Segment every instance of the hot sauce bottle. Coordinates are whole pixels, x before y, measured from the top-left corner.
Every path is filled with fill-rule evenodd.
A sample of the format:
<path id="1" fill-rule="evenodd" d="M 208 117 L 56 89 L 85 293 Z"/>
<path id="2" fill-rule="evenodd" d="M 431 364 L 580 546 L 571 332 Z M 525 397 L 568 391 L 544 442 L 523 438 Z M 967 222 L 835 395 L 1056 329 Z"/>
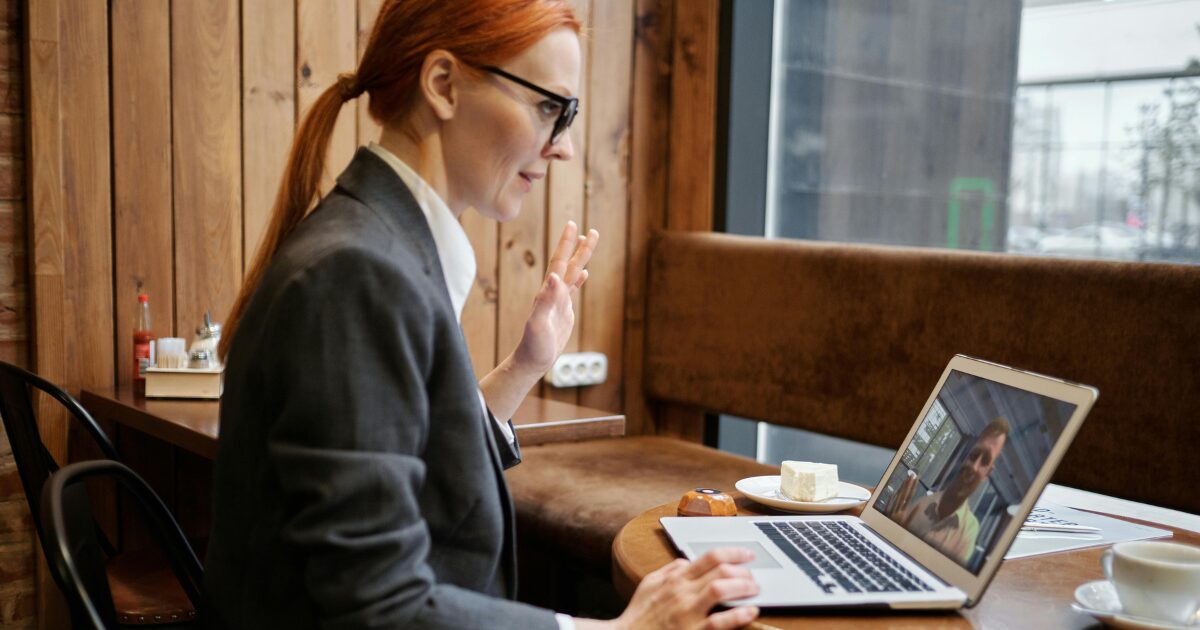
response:
<path id="1" fill-rule="evenodd" d="M 151 325 L 150 308 L 147 294 L 141 293 L 138 296 L 138 305 L 133 333 L 133 384 L 135 392 L 144 394 L 146 369 L 153 365 L 152 342 L 155 338 Z"/>

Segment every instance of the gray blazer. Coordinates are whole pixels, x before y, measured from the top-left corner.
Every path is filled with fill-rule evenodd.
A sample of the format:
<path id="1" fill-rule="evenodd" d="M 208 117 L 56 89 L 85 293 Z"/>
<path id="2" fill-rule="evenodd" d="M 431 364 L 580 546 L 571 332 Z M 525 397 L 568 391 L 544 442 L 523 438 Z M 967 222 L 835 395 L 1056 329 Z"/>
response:
<path id="1" fill-rule="evenodd" d="M 370 151 L 361 148 L 332 191 L 283 244 L 255 292 L 234 337 L 226 368 L 215 476 L 213 523 L 205 573 L 206 590 L 218 618 L 210 625 L 243 628 L 558 628 L 552 612 L 511 601 L 515 592 L 514 517 L 502 467 L 519 462 L 519 451 L 510 446 L 481 407 L 467 349 L 445 286 L 431 233 L 417 202 L 394 171 Z"/>

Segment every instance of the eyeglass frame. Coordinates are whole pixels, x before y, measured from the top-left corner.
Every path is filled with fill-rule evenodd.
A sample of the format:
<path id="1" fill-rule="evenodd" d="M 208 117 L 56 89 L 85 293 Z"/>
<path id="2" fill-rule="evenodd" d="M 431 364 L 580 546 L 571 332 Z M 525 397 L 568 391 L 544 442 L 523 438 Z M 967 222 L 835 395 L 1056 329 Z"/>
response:
<path id="1" fill-rule="evenodd" d="M 550 144 L 554 145 L 571 126 L 579 110 L 579 99 L 575 97 L 568 97 L 562 96 L 494 66 L 483 66 L 481 69 L 511 81 L 536 92 L 554 101 L 560 105 L 560 111 L 555 121 L 550 138 Z"/>

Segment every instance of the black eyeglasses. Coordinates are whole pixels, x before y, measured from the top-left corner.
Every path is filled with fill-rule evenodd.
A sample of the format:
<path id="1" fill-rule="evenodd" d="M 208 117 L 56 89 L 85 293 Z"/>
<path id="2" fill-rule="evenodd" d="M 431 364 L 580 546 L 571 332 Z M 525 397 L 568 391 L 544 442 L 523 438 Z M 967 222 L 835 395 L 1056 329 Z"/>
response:
<path id="1" fill-rule="evenodd" d="M 534 91 L 550 99 L 559 105 L 559 110 L 550 138 L 550 145 L 555 144 L 561 136 L 572 124 L 578 112 L 579 106 L 579 98 L 571 97 L 565 97 L 550 91 L 519 77 L 493 66 L 485 66 L 483 69 Z"/>

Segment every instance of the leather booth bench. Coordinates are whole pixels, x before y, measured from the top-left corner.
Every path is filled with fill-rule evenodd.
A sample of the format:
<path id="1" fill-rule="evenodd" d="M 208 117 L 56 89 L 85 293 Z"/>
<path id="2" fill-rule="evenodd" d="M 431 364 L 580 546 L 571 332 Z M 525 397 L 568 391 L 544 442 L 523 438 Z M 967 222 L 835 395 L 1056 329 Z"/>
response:
<path id="1" fill-rule="evenodd" d="M 787 240 L 767 240 L 706 233 L 665 233 L 656 238 L 649 254 L 643 388 L 657 434 L 524 448 L 524 463 L 508 472 L 522 539 L 608 573 L 612 542 L 622 526 L 645 509 L 677 499 L 685 490 L 704 485 L 732 491 L 735 480 L 756 474 L 777 474 L 778 469 L 662 433 L 679 433 L 679 422 L 703 423 L 703 412 L 730 414 L 892 448 L 900 444 L 952 354 L 960 353 L 1097 386 L 1101 396 L 1053 479 L 1056 483 L 1196 513 L 1200 511 L 1200 468 L 1194 451 L 1200 442 L 1200 266 L 1098 261 Z"/>

